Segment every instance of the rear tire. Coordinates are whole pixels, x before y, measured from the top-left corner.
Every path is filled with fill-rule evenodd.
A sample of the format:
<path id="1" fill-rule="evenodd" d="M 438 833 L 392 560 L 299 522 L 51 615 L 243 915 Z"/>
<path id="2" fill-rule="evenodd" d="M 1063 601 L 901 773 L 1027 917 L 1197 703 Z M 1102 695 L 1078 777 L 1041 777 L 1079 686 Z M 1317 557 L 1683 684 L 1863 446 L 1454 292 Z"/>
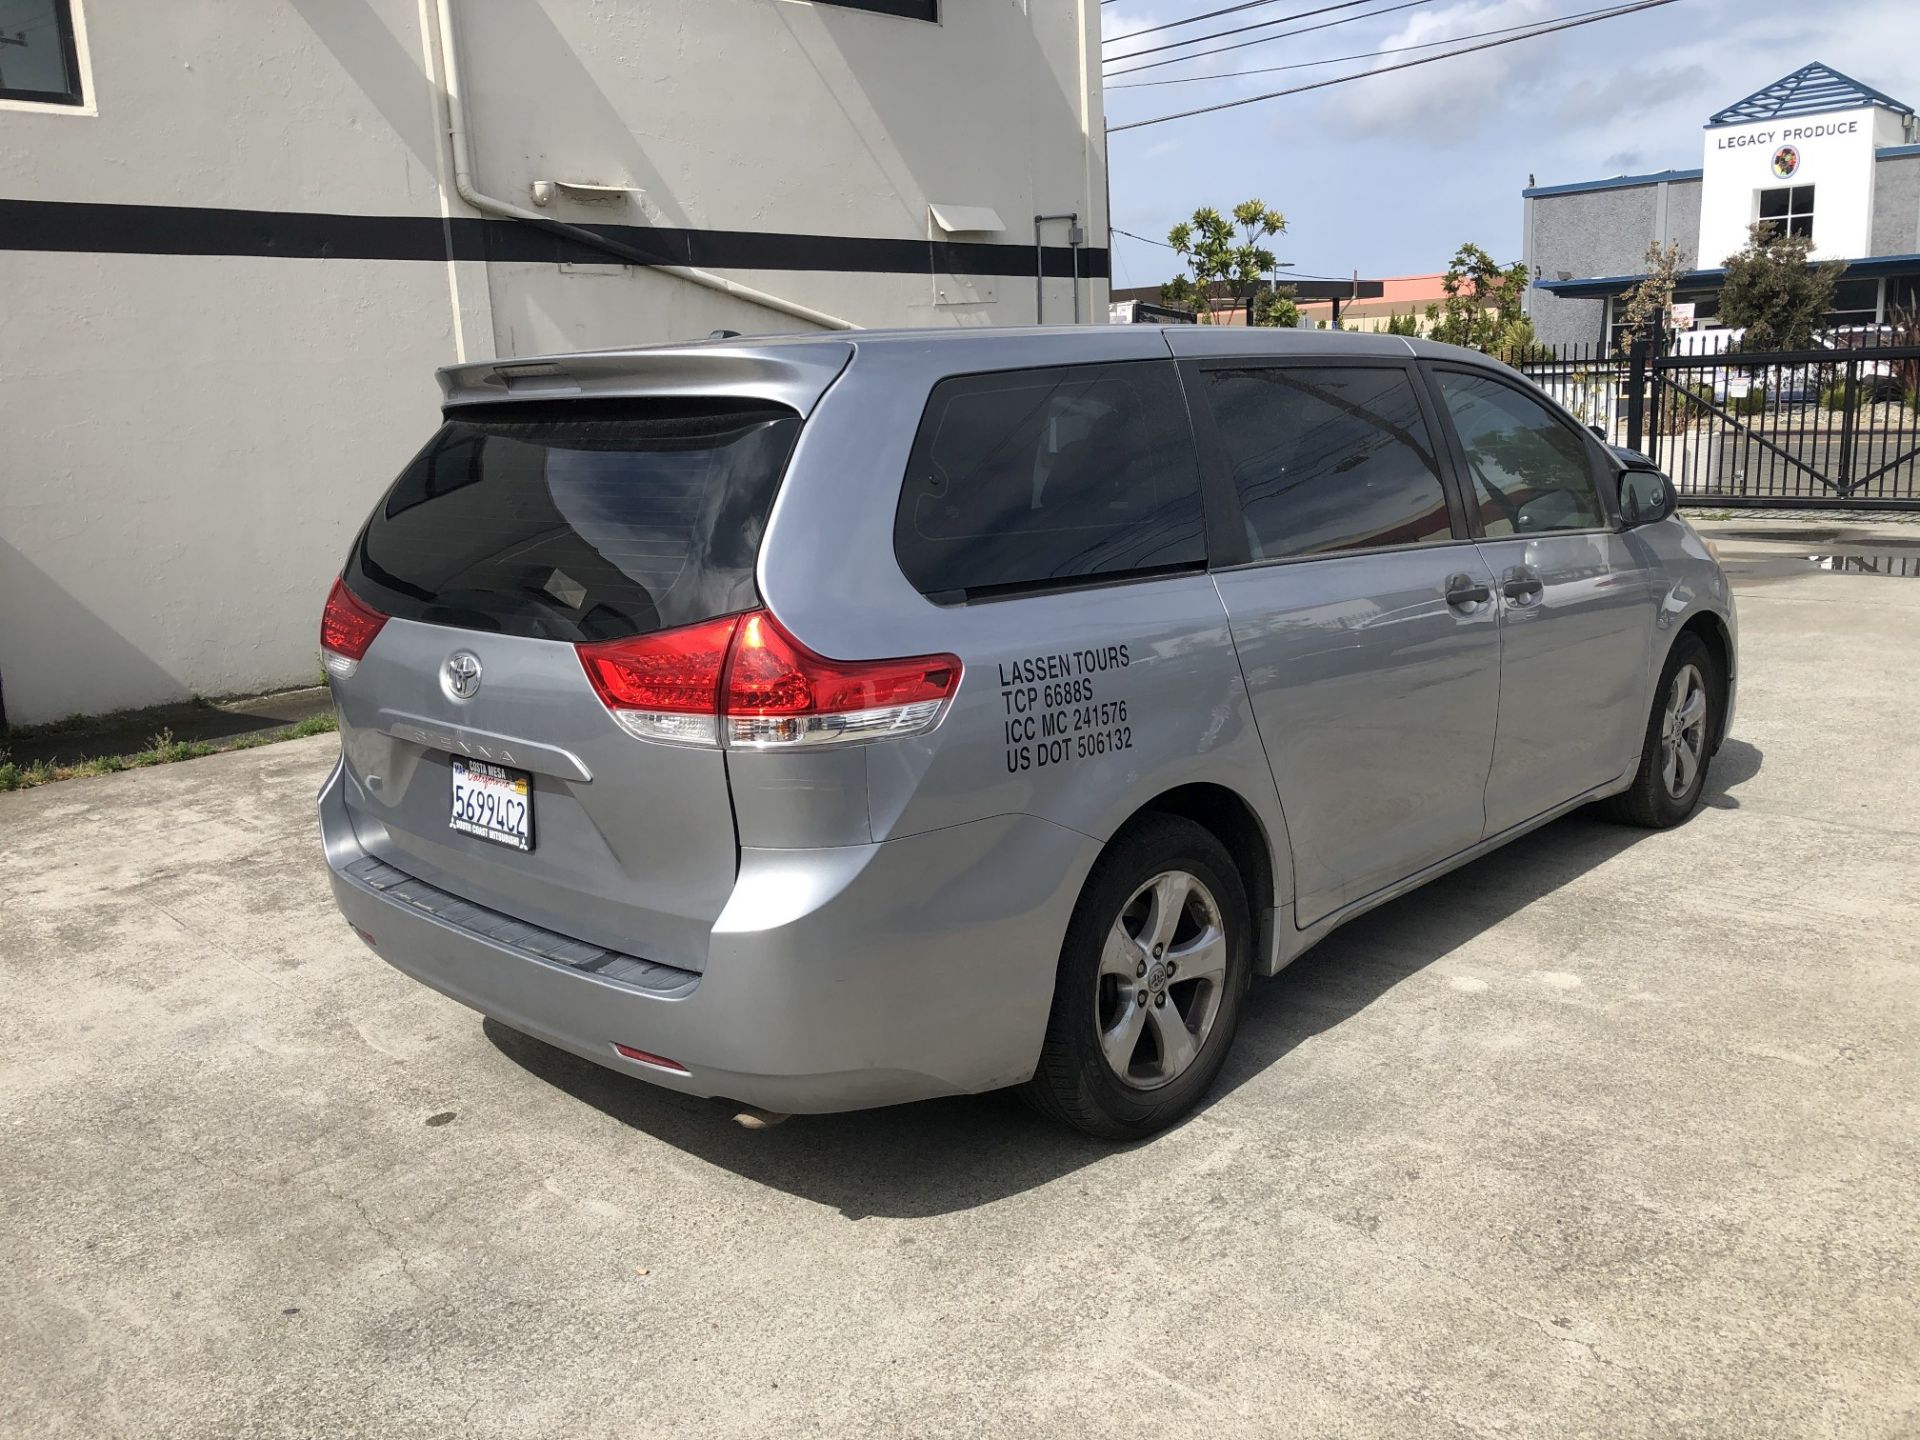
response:
<path id="1" fill-rule="evenodd" d="M 1675 640 L 1656 688 L 1639 765 L 1629 789 L 1605 802 L 1606 813 L 1615 820 L 1651 829 L 1672 828 L 1689 818 L 1697 809 L 1703 796 L 1719 722 L 1724 685 L 1710 650 L 1697 635 L 1687 633 Z"/>
<path id="2" fill-rule="evenodd" d="M 1089 876 L 1070 923 L 1059 963 L 1053 1005 L 1038 1067 L 1020 1093 L 1038 1111 L 1101 1139 L 1142 1140 L 1190 1113 L 1218 1077 L 1234 1037 L 1251 975 L 1252 926 L 1243 881 L 1224 845 L 1210 831 L 1186 818 L 1152 815 L 1109 843 Z"/>

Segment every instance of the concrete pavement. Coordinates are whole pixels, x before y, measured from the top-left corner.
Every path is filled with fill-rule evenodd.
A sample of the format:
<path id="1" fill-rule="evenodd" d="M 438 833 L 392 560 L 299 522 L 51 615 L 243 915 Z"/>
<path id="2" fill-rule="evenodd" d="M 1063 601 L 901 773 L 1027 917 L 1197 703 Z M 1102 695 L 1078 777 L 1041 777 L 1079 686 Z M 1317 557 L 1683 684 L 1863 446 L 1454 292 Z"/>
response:
<path id="1" fill-rule="evenodd" d="M 1742 710 L 1695 822 L 1652 836 L 1575 816 L 1354 924 L 1256 994 L 1222 1091 L 1197 1119 L 1147 1145 L 1115 1151 L 1056 1129 L 995 1096 L 741 1131 L 711 1106 L 647 1089 L 509 1033 L 393 973 L 355 941 L 328 902 L 309 803 L 336 749 L 330 736 L 0 797 L 0 1434 L 11 1436 L 1189 1436 L 1909 1436 L 1920 1421 L 1920 581 L 1815 568 L 1804 541 L 1736 521 L 1716 528 L 1742 586 Z"/>

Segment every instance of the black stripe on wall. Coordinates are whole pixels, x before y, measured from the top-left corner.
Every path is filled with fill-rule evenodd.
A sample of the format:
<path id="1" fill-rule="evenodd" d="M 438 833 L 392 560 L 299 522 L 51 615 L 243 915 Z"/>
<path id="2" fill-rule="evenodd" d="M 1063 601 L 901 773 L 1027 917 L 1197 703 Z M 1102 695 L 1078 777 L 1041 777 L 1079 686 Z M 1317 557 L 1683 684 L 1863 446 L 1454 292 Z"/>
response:
<path id="1" fill-rule="evenodd" d="M 380 216 L 0 199 L 0 250 L 130 254 L 440 261 L 448 258 L 448 235 L 455 259 L 528 262 L 617 263 L 604 251 L 539 226 L 505 219 Z M 612 225 L 581 226 L 651 258 L 656 263 L 710 268 L 918 275 L 949 274 L 1030 278 L 1036 270 L 1033 246 Z M 1084 246 L 1078 254 L 1081 275 L 1105 279 L 1111 274 L 1108 250 Z M 1043 251 L 1046 275 L 1067 278 L 1073 271 L 1073 250 L 1053 245 Z"/>

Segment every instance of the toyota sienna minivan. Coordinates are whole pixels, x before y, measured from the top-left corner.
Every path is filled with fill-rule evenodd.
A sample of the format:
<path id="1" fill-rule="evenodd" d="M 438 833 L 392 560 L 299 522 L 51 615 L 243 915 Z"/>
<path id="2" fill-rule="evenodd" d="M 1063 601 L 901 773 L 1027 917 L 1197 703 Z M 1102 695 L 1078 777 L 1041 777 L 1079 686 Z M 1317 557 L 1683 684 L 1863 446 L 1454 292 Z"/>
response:
<path id="1" fill-rule="evenodd" d="M 506 1025 L 646 1082 L 764 1112 L 827 1112 L 1017 1085 L 1043 1111 L 1101 1137 L 1139 1138 L 1192 1110 L 1222 1069 L 1253 977 L 1271 975 L 1356 915 L 1591 801 L 1640 826 L 1673 826 L 1693 813 L 1734 707 L 1735 621 L 1727 580 L 1650 463 L 1606 446 L 1521 375 L 1470 352 L 1399 337 L 1274 330 L 1120 327 L 1009 331 L 877 332 L 705 343 L 458 366 L 441 372 L 445 420 L 373 509 L 327 602 L 321 635 L 344 751 L 318 802 L 337 904 L 367 945 L 398 969 Z"/>

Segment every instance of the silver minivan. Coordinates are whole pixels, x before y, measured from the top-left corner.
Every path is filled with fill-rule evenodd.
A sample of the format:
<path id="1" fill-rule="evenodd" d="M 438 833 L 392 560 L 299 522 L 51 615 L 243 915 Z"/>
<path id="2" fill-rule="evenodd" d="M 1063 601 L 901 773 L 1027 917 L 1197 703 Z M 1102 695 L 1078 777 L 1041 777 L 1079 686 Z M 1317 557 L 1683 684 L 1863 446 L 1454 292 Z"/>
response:
<path id="1" fill-rule="evenodd" d="M 375 507 L 328 601 L 321 635 L 344 751 L 318 802 L 337 903 L 362 939 L 393 966 L 492 1018 L 637 1079 L 765 1112 L 825 1112 L 1018 1085 L 1042 1111 L 1102 1137 L 1138 1138 L 1189 1112 L 1222 1069 L 1252 977 L 1275 973 L 1344 921 L 1579 806 L 1602 800 L 1631 823 L 1669 827 L 1693 812 L 1733 710 L 1736 624 L 1727 579 L 1650 464 L 1604 445 L 1523 377 L 1474 353 L 1400 337 L 1258 329 L 1121 327 L 893 333 L 741 340 L 465 365 L 442 371 L 445 421 Z"/>

